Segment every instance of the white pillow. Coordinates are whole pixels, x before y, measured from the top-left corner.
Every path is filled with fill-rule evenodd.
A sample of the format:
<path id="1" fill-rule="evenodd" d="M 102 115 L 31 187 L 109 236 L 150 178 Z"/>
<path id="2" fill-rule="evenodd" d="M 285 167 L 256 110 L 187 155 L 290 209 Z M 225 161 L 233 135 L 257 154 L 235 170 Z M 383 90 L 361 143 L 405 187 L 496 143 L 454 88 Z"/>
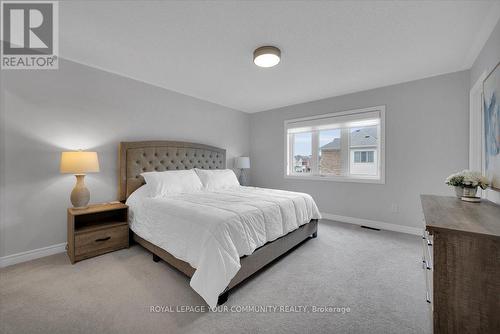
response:
<path id="1" fill-rule="evenodd" d="M 196 172 L 203 185 L 206 190 L 211 190 L 226 189 L 232 187 L 238 186 L 240 185 L 233 170 L 229 169 L 212 170 L 200 169 L 195 168 Z"/>
<path id="2" fill-rule="evenodd" d="M 197 174 L 194 170 L 190 169 L 191 170 L 181 170 L 157 172 L 146 172 L 141 174 L 144 178 L 149 189 L 151 197 L 162 197 L 174 194 L 194 192 L 197 191 L 202 190 L 202 184 Z"/>

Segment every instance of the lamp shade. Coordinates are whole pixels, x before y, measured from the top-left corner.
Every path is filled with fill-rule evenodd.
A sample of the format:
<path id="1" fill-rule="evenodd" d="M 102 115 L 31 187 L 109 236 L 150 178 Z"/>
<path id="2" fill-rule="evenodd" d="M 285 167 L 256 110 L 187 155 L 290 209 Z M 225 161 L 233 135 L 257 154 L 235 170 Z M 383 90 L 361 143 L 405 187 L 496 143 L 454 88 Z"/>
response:
<path id="1" fill-rule="evenodd" d="M 62 173 L 81 174 L 93 172 L 99 172 L 99 164 L 98 159 L 97 152 L 72 151 L 70 152 L 62 152 L 61 156 L 60 167 L 60 172 Z"/>
<path id="2" fill-rule="evenodd" d="M 249 157 L 236 157 L 235 160 L 235 165 L 234 167 L 238 169 L 246 169 L 250 168 L 250 161 Z"/>

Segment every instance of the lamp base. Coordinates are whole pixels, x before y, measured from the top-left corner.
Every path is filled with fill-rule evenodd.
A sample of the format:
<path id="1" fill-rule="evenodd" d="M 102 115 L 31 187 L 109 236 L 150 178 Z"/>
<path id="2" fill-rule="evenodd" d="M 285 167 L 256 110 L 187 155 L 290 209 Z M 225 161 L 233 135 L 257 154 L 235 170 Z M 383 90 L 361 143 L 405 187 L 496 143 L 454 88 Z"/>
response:
<path id="1" fill-rule="evenodd" d="M 247 179 L 245 169 L 240 169 L 239 180 L 240 185 L 243 186 L 248 186 L 247 181 Z"/>
<path id="2" fill-rule="evenodd" d="M 90 192 L 86 187 L 84 181 L 85 174 L 75 174 L 76 180 L 76 184 L 71 193 L 70 199 L 75 209 L 83 209 L 87 208 L 90 198 Z"/>
<path id="3" fill-rule="evenodd" d="M 89 207 L 88 205 L 86 206 L 77 207 L 73 206 L 72 209 L 75 210 L 81 210 L 88 209 Z"/>

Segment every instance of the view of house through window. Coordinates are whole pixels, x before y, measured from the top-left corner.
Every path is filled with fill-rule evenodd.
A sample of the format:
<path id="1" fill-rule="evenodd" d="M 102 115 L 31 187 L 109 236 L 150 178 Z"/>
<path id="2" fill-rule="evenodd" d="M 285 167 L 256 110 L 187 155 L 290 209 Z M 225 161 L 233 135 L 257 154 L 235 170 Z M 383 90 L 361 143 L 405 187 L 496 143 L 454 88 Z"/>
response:
<path id="1" fill-rule="evenodd" d="M 340 176 L 345 174 L 345 169 L 343 169 L 341 150 L 341 129 L 329 129 L 327 130 L 319 130 L 319 174 L 334 175 Z"/>
<path id="2" fill-rule="evenodd" d="M 334 179 L 382 180 L 382 169 L 381 152 L 383 152 L 383 127 L 384 107 L 366 109 L 318 116 L 285 122 L 287 141 L 287 158 L 286 175 L 297 177 L 312 177 L 316 176 Z"/>
<path id="3" fill-rule="evenodd" d="M 374 152 L 376 151 L 354 151 L 354 163 L 374 163 Z"/>

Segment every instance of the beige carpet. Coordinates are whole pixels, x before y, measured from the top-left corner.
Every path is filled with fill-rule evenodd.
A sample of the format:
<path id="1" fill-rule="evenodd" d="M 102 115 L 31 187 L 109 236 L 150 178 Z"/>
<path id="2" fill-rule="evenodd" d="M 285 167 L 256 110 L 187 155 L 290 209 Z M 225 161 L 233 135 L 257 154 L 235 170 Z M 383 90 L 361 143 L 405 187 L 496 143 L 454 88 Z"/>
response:
<path id="1" fill-rule="evenodd" d="M 420 261 L 421 254 L 419 237 L 385 231 L 377 232 L 346 224 L 321 221 L 317 238 L 309 241 L 260 273 L 233 293 L 225 305 L 239 311 L 240 307 L 252 305 L 297 306 L 322 306 L 349 307 L 350 313 L 302 313 L 256 312 L 152 313 L 149 308 L 156 305 L 169 306 L 176 310 L 181 306 L 205 305 L 202 299 L 190 288 L 188 279 L 163 262 L 153 263 L 150 254 L 139 246 L 112 253 L 71 265 L 64 253 L 5 268 L 0 271 L 0 333 L 9 333 L 430 333 L 430 321 L 425 295 L 425 283 Z"/>

